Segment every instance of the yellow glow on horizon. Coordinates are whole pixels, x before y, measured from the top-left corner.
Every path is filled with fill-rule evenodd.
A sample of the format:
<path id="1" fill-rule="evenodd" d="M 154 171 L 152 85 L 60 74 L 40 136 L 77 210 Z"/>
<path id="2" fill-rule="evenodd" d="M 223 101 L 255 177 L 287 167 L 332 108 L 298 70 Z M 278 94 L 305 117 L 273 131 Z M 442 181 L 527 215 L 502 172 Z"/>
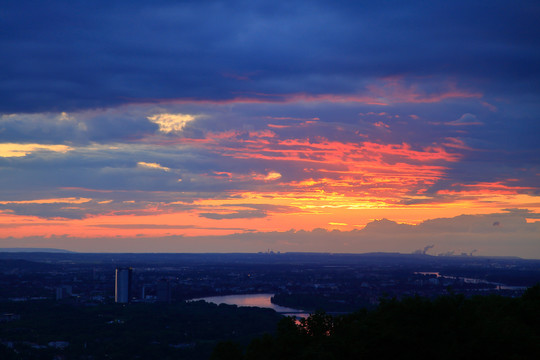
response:
<path id="1" fill-rule="evenodd" d="M 218 236 L 251 231 L 265 232 L 286 231 L 291 229 L 310 231 L 317 228 L 336 229 L 346 231 L 362 229 L 368 223 L 376 219 L 384 218 L 401 223 L 416 225 L 428 219 L 449 218 L 461 215 L 471 215 L 495 213 L 509 207 L 507 203 L 494 207 L 490 204 L 461 201 L 451 206 L 447 204 L 421 204 L 410 206 L 401 205 L 374 207 L 347 207 L 344 200 L 343 206 L 329 206 L 325 203 L 316 208 L 317 198 L 311 199 L 313 207 L 299 208 L 288 195 L 273 199 L 266 194 L 252 193 L 245 197 L 224 199 L 204 199 L 194 202 L 189 209 L 176 211 L 162 210 L 152 207 L 139 211 L 137 215 L 119 212 L 97 215 L 82 219 L 54 219 L 48 220 L 30 216 L 18 215 L 6 210 L 0 213 L 0 221 L 4 226 L 4 233 L 16 238 L 26 236 L 69 236 L 85 238 L 90 237 L 117 237 L 126 238 L 162 236 Z M 244 211 L 248 213 L 264 205 L 278 207 L 269 209 L 266 217 L 236 218 L 217 220 L 199 216 L 202 213 L 227 214 Z M 44 203 L 63 202 L 81 203 L 90 199 L 67 198 L 40 200 Z M 540 206 L 536 205 L 528 208 L 538 213 Z"/>

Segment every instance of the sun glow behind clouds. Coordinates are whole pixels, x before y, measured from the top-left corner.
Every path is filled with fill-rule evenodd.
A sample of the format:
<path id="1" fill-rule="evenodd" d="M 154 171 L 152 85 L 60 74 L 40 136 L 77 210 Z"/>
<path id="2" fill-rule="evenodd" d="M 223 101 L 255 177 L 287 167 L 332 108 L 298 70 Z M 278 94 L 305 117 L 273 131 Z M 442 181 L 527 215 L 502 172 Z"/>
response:
<path id="1" fill-rule="evenodd" d="M 174 6 L 115 1 L 112 6 L 65 7 L 62 2 L 51 0 L 36 7 L 42 26 L 35 32 L 35 20 L 19 2 L 0 2 L 0 13 L 10 13 L 6 38 L 0 37 L 4 68 L 0 100 L 0 238 L 17 248 L 22 236 L 36 236 L 44 242 L 36 247 L 56 246 L 44 237 L 64 237 L 71 249 L 100 250 L 92 240 L 79 238 L 102 237 L 122 251 L 139 242 L 142 249 L 157 250 L 156 237 L 177 236 L 181 247 L 165 247 L 161 250 L 202 249 L 192 236 L 222 236 L 208 243 L 207 251 L 273 250 L 316 251 L 358 251 L 367 247 L 341 248 L 328 234 L 358 230 L 376 218 L 417 225 L 427 219 L 506 213 L 504 209 L 518 209 L 511 215 L 529 221 L 540 219 L 540 167 L 538 142 L 540 105 L 539 54 L 540 27 L 528 1 L 494 5 L 488 14 L 470 1 L 459 0 L 426 7 L 423 1 L 396 2 L 394 7 L 356 2 L 342 6 L 340 2 L 325 0 L 301 4 L 294 14 L 268 0 L 259 8 L 227 6 L 225 1 L 175 2 Z M 510 228 L 504 217 L 487 220 L 488 234 L 481 247 L 507 246 L 496 251 L 500 255 L 519 254 L 505 251 L 526 242 L 521 255 L 536 246 L 540 259 L 539 227 L 523 227 L 530 235 L 491 237 Z M 388 251 L 421 249 L 435 238 L 456 244 L 460 241 L 443 231 L 399 241 L 391 233 Z M 59 8 L 66 18 L 77 18 L 90 36 L 63 38 L 59 48 L 58 35 L 72 32 L 72 23 L 54 20 Z M 279 249 L 276 244 L 293 241 L 286 233 L 291 229 L 307 232 L 317 228 L 327 229 L 308 234 L 291 247 Z M 80 58 L 72 56 L 90 47 L 95 55 L 80 75 Z M 185 31 L 186 24 L 176 14 L 189 14 L 191 19 L 210 18 Z M 280 231 L 255 247 L 255 236 L 265 236 Z M 244 232 L 245 239 L 234 244 L 231 234 Z M 438 36 L 425 36 L 418 42 L 418 34 L 447 34 L 443 41 Z M 457 14 L 465 13 L 476 21 L 462 22 Z M 395 14 L 406 14 L 411 27 Z M 111 77 L 111 64 L 122 70 Z M 122 52 L 110 52 L 112 33 L 114 46 Z M 378 51 L 383 43 L 394 51 Z M 204 60 L 192 55 L 203 50 Z M 321 246 L 311 246 L 319 235 Z M 375 230 L 362 241 L 374 239 Z M 404 248 L 408 241 L 422 242 Z M 384 223 L 367 228 L 381 229 Z M 44 61 L 27 62 L 30 57 Z M 366 23 L 372 31 L 366 36 Z"/>
<path id="2" fill-rule="evenodd" d="M 534 191 L 534 187 L 520 185 L 518 181 L 468 183 L 445 182 L 446 187 L 434 189 L 469 152 L 477 151 L 461 138 L 461 132 L 440 135 L 427 142 L 418 141 L 398 122 L 406 120 L 411 127 L 420 119 L 403 114 L 356 112 L 354 116 L 393 116 L 385 120 L 386 138 L 380 138 L 380 131 L 370 133 L 373 122 L 332 123 L 324 119 L 268 116 L 272 109 L 265 108 L 255 115 L 254 105 L 213 106 L 206 108 L 193 105 L 185 107 L 171 106 L 166 113 L 145 117 L 137 136 L 116 137 L 108 141 L 54 146 L 40 145 L 44 151 L 73 151 L 65 156 L 78 157 L 77 164 L 97 165 L 93 175 L 97 181 L 78 183 L 76 187 L 58 187 L 60 201 L 3 202 L 4 218 L 35 214 L 37 220 L 64 219 L 61 227 L 50 225 L 9 228 L 12 236 L 50 234 L 85 237 L 114 235 L 124 237 L 227 235 L 237 232 L 262 231 L 286 231 L 292 228 L 307 230 L 323 227 L 345 231 L 361 228 L 374 218 L 386 218 L 416 224 L 429 217 L 492 212 L 508 207 L 519 207 L 525 204 L 531 209 L 537 208 L 534 197 L 517 193 Z M 115 118 L 141 119 L 136 115 L 156 113 L 146 106 L 134 105 L 122 116 L 120 108 L 112 112 Z M 85 120 L 94 131 L 107 115 L 100 112 L 96 120 L 87 114 Z M 204 122 L 194 121 L 200 116 L 187 114 L 194 110 L 208 115 Z M 96 195 L 89 203 L 66 201 Z M 98 220 L 110 223 L 118 227 L 95 227 Z M 77 121 L 85 116 L 74 112 L 67 121 Z M 164 225 L 144 227 L 143 223 L 154 224 L 159 220 Z M 82 214 L 70 220 L 68 211 Z M 155 133 L 155 125 L 148 126 L 149 122 L 158 125 L 161 135 Z M 184 133 L 187 126 L 196 136 Z M 288 109 L 275 105 L 280 112 Z M 72 181 L 80 181 L 78 174 Z M 182 179 L 173 176 L 182 173 Z"/>

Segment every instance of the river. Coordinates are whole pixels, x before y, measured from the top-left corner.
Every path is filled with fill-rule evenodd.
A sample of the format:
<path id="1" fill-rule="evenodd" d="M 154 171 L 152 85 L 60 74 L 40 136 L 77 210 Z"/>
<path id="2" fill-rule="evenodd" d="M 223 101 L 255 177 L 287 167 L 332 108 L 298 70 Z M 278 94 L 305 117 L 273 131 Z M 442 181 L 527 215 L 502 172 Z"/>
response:
<path id="1" fill-rule="evenodd" d="M 488 284 L 496 286 L 497 290 L 524 290 L 528 288 L 525 286 L 511 286 L 500 283 L 488 281 L 486 280 L 474 278 L 460 277 L 446 275 L 442 275 L 438 272 L 415 272 L 415 274 L 428 275 L 436 276 L 438 278 L 450 279 L 455 280 L 461 280 L 465 283 L 476 284 Z"/>
<path id="2" fill-rule="evenodd" d="M 197 301 L 201 300 L 217 304 L 224 304 L 241 306 L 252 307 L 270 308 L 285 316 L 294 316 L 304 318 L 310 315 L 302 310 L 300 310 L 281 306 L 271 303 L 271 297 L 275 294 L 244 294 L 240 295 L 236 295 L 216 296 L 193 299 L 189 301 Z"/>

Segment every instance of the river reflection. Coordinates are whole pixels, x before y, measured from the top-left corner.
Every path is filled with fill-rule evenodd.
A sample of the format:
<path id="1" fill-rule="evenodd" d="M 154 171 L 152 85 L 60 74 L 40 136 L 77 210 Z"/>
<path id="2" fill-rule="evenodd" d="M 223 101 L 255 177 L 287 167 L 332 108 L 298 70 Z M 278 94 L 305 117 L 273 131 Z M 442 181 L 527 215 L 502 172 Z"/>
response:
<path id="1" fill-rule="evenodd" d="M 430 276 L 434 276 L 437 278 L 449 279 L 454 280 L 460 280 L 465 283 L 474 284 L 487 284 L 496 286 L 496 290 L 524 290 L 528 288 L 525 286 L 511 286 L 500 283 L 488 281 L 486 280 L 474 278 L 460 277 L 446 275 L 442 275 L 438 272 L 415 272 L 415 274 L 418 274 Z"/>
<path id="2" fill-rule="evenodd" d="M 275 294 L 244 294 L 242 295 L 235 295 L 217 296 L 200 298 L 189 300 L 192 301 L 197 301 L 201 300 L 217 304 L 224 304 L 242 306 L 253 307 L 270 308 L 283 315 L 288 316 L 293 316 L 305 318 L 310 315 L 300 310 L 281 306 L 271 303 L 271 297 Z"/>

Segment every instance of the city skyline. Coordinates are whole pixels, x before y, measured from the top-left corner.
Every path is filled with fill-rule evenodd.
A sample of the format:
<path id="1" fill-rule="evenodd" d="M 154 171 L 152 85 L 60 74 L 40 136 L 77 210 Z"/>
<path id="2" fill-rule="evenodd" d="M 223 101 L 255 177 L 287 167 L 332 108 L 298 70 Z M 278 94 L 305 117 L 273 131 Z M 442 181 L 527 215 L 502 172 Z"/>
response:
<path id="1" fill-rule="evenodd" d="M 540 7 L 536 2 L 493 1 L 438 3 L 388 1 L 374 4 L 353 4 L 337 1 L 213 1 L 185 2 L 99 1 L 88 4 L 55 0 L 40 4 L 22 1 L 0 4 L 0 18 L 3 24 L 0 89 L 0 247 L 39 247 L 91 252 L 220 252 L 297 251 L 346 252 L 418 252 L 540 258 L 540 101 L 540 31 L 536 25 Z"/>

